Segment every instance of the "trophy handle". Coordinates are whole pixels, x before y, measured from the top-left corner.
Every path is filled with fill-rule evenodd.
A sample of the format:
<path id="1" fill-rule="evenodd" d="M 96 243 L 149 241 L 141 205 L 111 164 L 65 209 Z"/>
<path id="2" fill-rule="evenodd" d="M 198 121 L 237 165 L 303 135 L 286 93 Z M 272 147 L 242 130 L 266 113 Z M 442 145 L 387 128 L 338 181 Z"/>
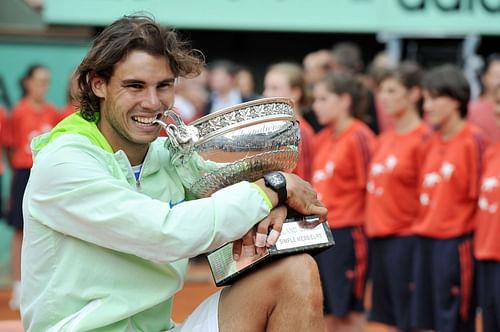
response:
<path id="1" fill-rule="evenodd" d="M 172 110 L 168 109 L 162 114 L 167 118 L 171 118 L 174 123 L 170 124 L 158 119 L 153 122 L 162 126 L 165 130 L 173 147 L 180 152 L 187 155 L 192 152 L 195 144 L 199 139 L 199 134 L 198 129 L 194 126 L 186 125 L 179 115 Z"/>

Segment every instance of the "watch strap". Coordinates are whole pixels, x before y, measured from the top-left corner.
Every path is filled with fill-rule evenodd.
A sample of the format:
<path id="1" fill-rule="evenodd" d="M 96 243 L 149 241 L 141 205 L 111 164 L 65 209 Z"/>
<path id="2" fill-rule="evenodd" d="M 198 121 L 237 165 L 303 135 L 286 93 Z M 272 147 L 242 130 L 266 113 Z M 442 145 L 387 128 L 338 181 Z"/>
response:
<path id="1" fill-rule="evenodd" d="M 279 172 L 272 172 L 265 175 L 264 174 L 264 179 L 265 185 L 277 193 L 278 197 L 278 202 L 277 206 L 281 206 L 282 205 L 286 202 L 287 196 L 286 183 L 286 179 L 284 175 Z M 275 176 L 281 177 L 280 185 L 276 185 L 274 181 L 270 181 L 269 178 L 272 177 L 277 177 Z"/>

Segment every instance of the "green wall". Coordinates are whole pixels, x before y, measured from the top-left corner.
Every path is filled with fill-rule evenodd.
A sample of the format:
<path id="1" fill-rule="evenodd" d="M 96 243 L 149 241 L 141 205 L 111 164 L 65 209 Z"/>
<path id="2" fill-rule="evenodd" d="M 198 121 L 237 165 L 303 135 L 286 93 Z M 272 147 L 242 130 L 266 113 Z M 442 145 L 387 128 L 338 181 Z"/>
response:
<path id="1" fill-rule="evenodd" d="M 420 34 L 424 33 L 441 34 L 500 34 L 500 3 L 496 0 L 306 0 L 136 0 L 44 0 L 43 21 L 50 24 L 106 25 L 122 15 L 144 10 L 155 16 L 158 21 L 184 29 L 229 29 L 252 30 L 285 31 L 344 32 L 373 33 L 379 32 Z"/>
<path id="2" fill-rule="evenodd" d="M 88 42 L 80 42 L 76 43 L 70 42 L 46 41 L 26 41 L 0 40 L 0 75 L 6 83 L 7 91 L 11 103 L 15 103 L 20 97 L 21 93 L 19 83 L 20 79 L 31 64 L 37 63 L 42 64 L 48 67 L 51 73 L 51 80 L 47 100 L 59 107 L 65 106 L 67 98 L 67 87 L 70 76 L 72 72 L 80 62 L 87 50 L 88 46 Z"/>

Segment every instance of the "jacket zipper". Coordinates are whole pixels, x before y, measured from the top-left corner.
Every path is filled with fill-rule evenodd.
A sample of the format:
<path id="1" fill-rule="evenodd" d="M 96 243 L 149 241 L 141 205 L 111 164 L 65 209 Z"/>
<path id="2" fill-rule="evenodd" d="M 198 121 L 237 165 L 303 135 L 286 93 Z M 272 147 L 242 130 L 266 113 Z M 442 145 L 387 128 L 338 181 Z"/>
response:
<path id="1" fill-rule="evenodd" d="M 135 175 L 135 174 L 129 160 L 129 169 L 132 175 L 135 180 L 136 185 L 136 189 L 139 191 L 141 191 L 141 182 L 140 182 L 144 169 L 145 166 L 149 156 L 150 152 L 151 149 L 148 149 L 148 150 L 145 157 L 143 162 L 139 173 L 139 176 L 136 180 Z"/>

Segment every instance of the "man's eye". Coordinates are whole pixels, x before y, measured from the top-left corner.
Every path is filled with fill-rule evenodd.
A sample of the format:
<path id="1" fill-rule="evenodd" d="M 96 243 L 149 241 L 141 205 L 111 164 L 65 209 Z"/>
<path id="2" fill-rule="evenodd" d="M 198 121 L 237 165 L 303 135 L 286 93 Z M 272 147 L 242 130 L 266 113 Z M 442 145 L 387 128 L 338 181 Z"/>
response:
<path id="1" fill-rule="evenodd" d="M 173 83 L 169 83 L 171 82 L 167 83 L 163 83 L 158 85 L 158 88 L 161 89 L 167 89 L 173 86 Z"/>
<path id="2" fill-rule="evenodd" d="M 141 89 L 142 87 L 142 85 L 140 84 L 130 84 L 126 85 L 126 87 L 134 89 Z"/>

